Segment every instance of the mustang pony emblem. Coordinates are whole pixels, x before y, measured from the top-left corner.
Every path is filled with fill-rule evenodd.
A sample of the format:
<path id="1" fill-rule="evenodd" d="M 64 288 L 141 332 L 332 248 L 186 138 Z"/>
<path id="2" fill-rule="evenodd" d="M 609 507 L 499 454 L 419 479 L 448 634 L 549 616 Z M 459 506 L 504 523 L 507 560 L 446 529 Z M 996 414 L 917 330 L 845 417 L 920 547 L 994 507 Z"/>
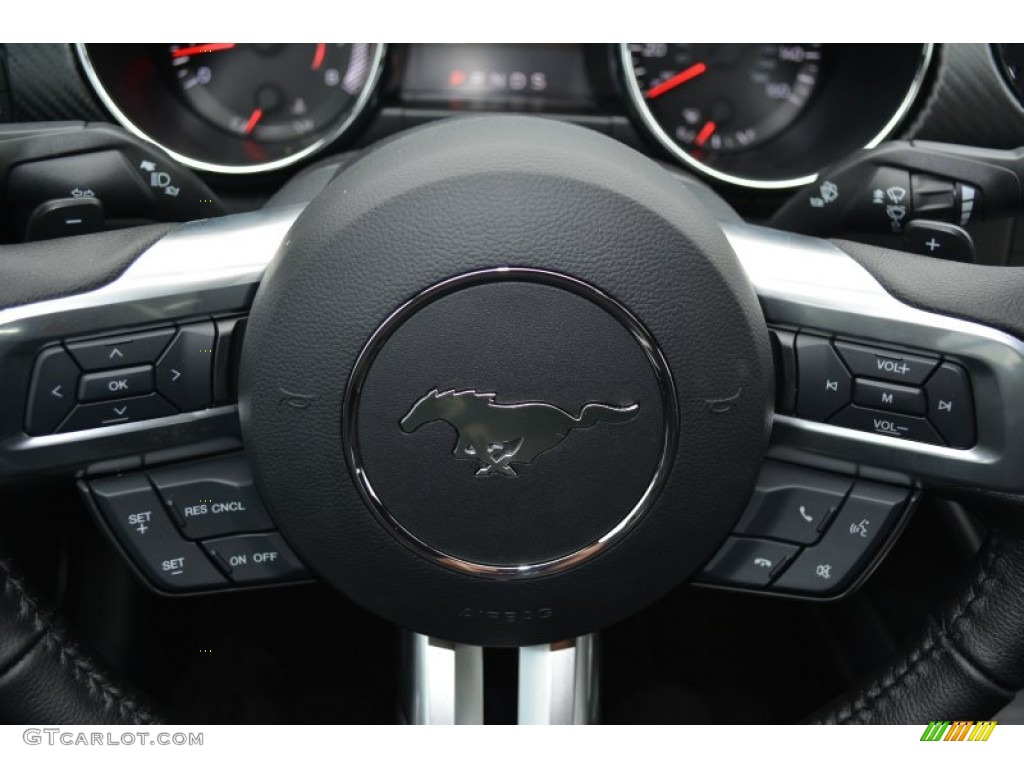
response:
<path id="1" fill-rule="evenodd" d="M 541 402 L 495 403 L 496 393 L 479 393 L 473 390 L 449 390 L 440 392 L 435 388 L 418 400 L 399 423 L 405 433 L 413 432 L 423 425 L 438 420 L 445 421 L 457 431 L 458 439 L 452 454 L 458 459 L 475 460 L 481 464 L 476 476 L 501 475 L 515 477 L 517 473 L 510 464 L 529 464 L 540 454 L 560 444 L 572 430 L 590 428 L 599 422 L 624 423 L 633 420 L 639 412 L 639 405 L 616 406 L 599 403 L 586 403 L 577 418 L 553 405 Z"/>

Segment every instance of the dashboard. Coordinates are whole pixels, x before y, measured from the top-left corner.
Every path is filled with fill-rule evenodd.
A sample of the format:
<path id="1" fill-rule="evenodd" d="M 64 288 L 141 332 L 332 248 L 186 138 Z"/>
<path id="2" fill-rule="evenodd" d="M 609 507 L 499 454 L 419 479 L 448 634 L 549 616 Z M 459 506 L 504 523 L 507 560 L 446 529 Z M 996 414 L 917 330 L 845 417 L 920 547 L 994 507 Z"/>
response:
<path id="1" fill-rule="evenodd" d="M 871 147 L 888 138 L 922 138 L 997 147 L 1017 146 L 1024 127 L 1020 90 L 1020 46 L 903 44 L 873 45 L 804 43 L 725 45 L 674 43 L 573 44 L 289 44 L 178 43 L 151 44 L 7 45 L 8 97 L 0 113 L 10 121 L 69 120 L 114 120 L 136 135 L 160 145 L 182 163 L 217 178 L 244 175 L 265 179 L 284 168 L 295 169 L 332 153 L 364 146 L 402 129 L 446 116 L 485 112 L 514 112 L 547 115 L 593 127 L 729 190 L 785 190 L 810 182 L 819 170 L 861 147 Z"/>
<path id="2" fill-rule="evenodd" d="M 794 187 L 811 180 L 817 170 L 864 146 L 871 147 L 891 135 L 917 101 L 935 49 L 931 44 L 891 45 L 879 57 L 877 48 L 861 45 L 636 43 L 602 46 L 571 44 L 416 44 L 403 46 L 339 43 L 283 44 L 185 43 L 161 45 L 78 45 L 75 51 L 89 83 L 108 111 L 128 130 L 161 146 L 184 163 L 199 170 L 235 174 L 260 173 L 292 165 L 358 135 L 377 105 L 405 110 L 406 123 L 449 112 L 525 112 L 585 118 L 620 118 L 619 132 L 631 132 L 683 166 L 726 184 L 765 189 Z"/>

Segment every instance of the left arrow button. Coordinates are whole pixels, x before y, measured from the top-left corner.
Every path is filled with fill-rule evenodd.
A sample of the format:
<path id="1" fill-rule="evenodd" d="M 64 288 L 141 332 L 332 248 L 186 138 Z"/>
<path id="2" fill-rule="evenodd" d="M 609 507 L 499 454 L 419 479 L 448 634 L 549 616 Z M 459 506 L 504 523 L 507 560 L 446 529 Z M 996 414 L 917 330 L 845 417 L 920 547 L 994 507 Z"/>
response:
<path id="1" fill-rule="evenodd" d="M 37 359 L 29 389 L 25 428 L 27 434 L 40 435 L 52 433 L 69 413 L 74 405 L 74 394 L 80 370 L 71 357 L 62 347 L 56 346 L 43 351 Z"/>

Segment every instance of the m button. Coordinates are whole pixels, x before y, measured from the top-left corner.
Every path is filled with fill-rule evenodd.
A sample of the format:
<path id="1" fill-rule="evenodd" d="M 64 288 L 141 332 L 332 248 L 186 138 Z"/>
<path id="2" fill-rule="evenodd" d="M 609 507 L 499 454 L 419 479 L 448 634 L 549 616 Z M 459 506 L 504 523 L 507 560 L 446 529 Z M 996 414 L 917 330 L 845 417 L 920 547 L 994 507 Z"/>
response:
<path id="1" fill-rule="evenodd" d="M 924 415 L 926 411 L 926 400 L 924 391 L 918 388 L 861 379 L 857 379 L 854 388 L 854 403 L 867 407 L 881 409 L 909 415 Z"/>

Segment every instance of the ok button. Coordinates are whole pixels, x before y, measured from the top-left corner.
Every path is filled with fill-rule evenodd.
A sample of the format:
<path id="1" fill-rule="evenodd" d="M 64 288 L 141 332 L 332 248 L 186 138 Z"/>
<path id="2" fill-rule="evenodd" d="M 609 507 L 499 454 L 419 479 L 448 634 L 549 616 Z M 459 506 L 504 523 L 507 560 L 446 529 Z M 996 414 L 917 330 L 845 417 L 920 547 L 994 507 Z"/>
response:
<path id="1" fill-rule="evenodd" d="M 153 369 L 151 365 L 134 367 L 86 374 L 81 377 L 79 385 L 79 400 L 85 402 L 128 397 L 150 393 L 154 390 Z"/>

